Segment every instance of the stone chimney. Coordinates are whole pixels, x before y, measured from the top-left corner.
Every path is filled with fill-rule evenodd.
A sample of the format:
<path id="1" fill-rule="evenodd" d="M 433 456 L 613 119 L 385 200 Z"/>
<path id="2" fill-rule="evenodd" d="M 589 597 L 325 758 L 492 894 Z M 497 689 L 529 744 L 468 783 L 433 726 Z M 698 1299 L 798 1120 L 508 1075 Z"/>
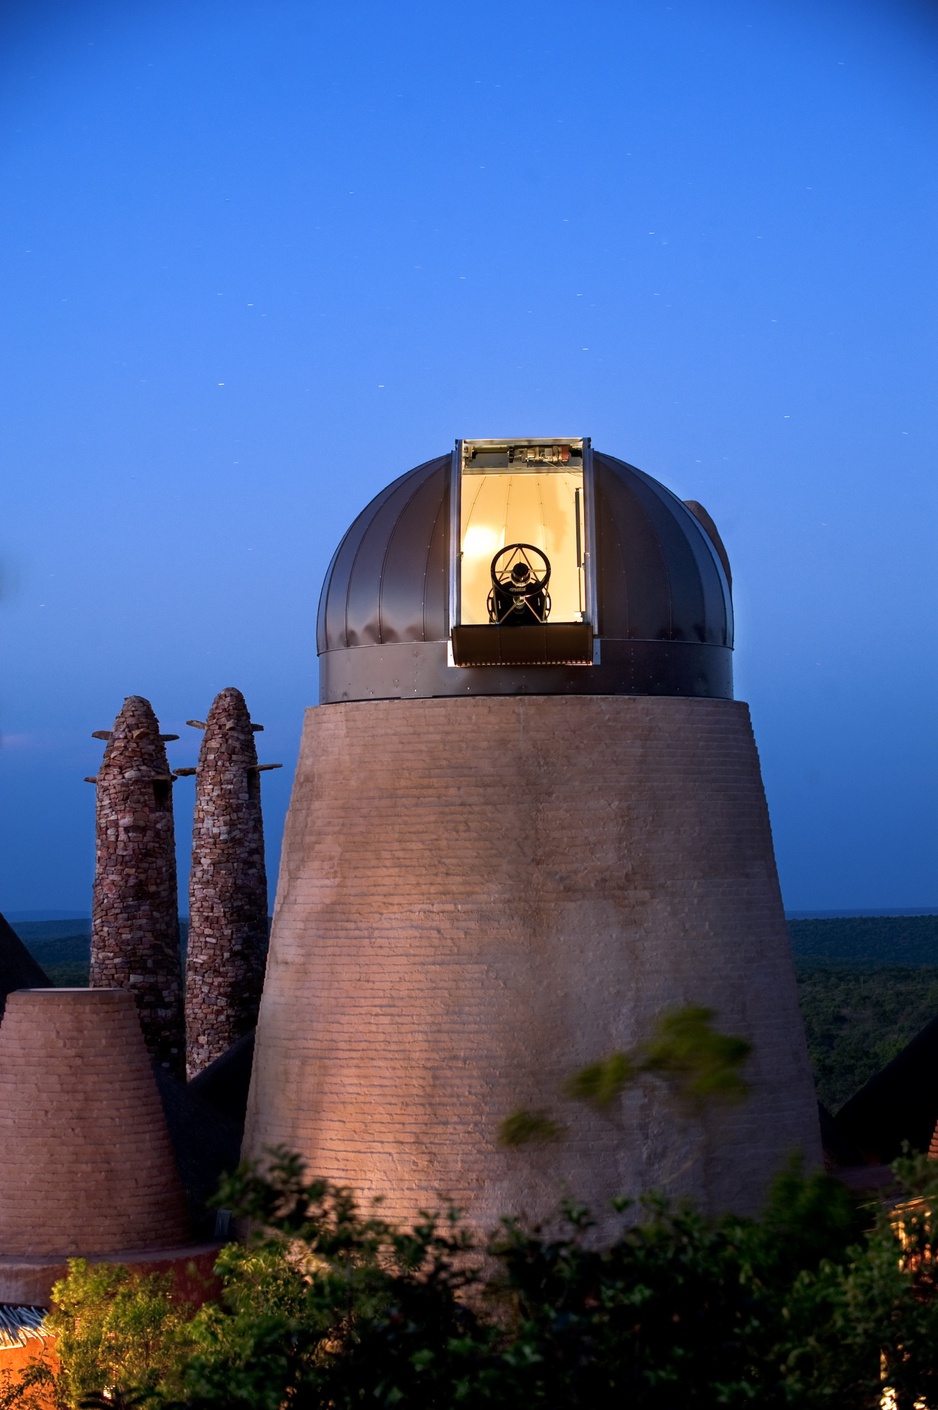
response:
<path id="1" fill-rule="evenodd" d="M 189 889 L 190 914 L 186 969 L 187 1074 L 191 1079 L 255 1026 L 264 976 L 268 925 L 267 892 L 259 776 L 262 770 L 280 765 L 258 765 L 253 733 L 263 727 L 252 723 L 241 692 L 228 687 L 215 698 L 206 721 L 188 722 L 205 731 L 197 768 L 192 860 Z"/>
<path id="2" fill-rule="evenodd" d="M 111 731 L 97 731 L 94 736 L 107 741 L 102 763 L 94 782 L 97 786 L 96 827 L 96 868 L 93 899 L 90 985 L 94 988 L 123 988 L 133 993 L 147 1049 L 162 1066 L 180 1075 L 183 1067 L 184 1031 L 172 797 L 173 778 L 166 758 L 165 742 L 179 737 L 161 734 L 151 704 L 140 696 L 127 697 Z"/>

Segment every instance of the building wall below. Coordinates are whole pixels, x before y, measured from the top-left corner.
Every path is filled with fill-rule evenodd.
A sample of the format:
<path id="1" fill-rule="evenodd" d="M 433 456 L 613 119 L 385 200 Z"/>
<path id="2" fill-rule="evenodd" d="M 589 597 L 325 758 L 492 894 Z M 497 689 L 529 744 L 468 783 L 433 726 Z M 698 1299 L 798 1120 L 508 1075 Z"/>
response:
<path id="1" fill-rule="evenodd" d="M 60 1371 L 60 1362 L 55 1349 L 57 1338 L 51 1334 L 29 1338 L 21 1345 L 0 1347 L 0 1394 L 9 1395 L 16 1389 L 20 1389 L 21 1403 L 25 1410 L 61 1410 L 61 1402 L 51 1385 L 30 1386 L 28 1391 L 22 1389 L 23 1377 L 38 1364 L 44 1362 L 50 1374 L 55 1375 Z"/>
<path id="2" fill-rule="evenodd" d="M 174 1297 L 197 1306 L 220 1295 L 221 1283 L 213 1271 L 222 1243 L 210 1242 L 163 1250 L 117 1250 L 104 1254 L 81 1254 L 89 1264 L 120 1264 L 141 1275 L 173 1273 Z M 54 1284 L 68 1276 L 68 1258 L 26 1258 L 0 1254 L 0 1299 L 8 1303 L 44 1307 L 49 1305 Z"/>
<path id="3" fill-rule="evenodd" d="M 693 1196 L 707 1208 L 755 1212 L 773 1175 L 794 1149 L 814 1165 L 821 1158 L 816 1110 L 758 760 L 746 705 L 728 700 L 541 696 L 337 703 L 309 710 L 286 831 L 248 1114 L 245 1153 L 256 1158 L 274 1143 L 300 1150 L 313 1172 L 382 1198 L 385 1214 L 406 1220 L 450 1197 L 478 1227 L 493 1226 L 504 1213 L 544 1217 L 566 1192 L 601 1214 L 611 1198 L 657 1188 Z M 617 1111 L 600 1115 L 561 1097 L 563 1079 L 580 1066 L 649 1037 L 659 1014 L 690 1004 L 710 1006 L 721 1031 L 746 1036 L 754 1045 L 747 1102 L 700 1118 L 652 1078 L 628 1092 Z M 518 1109 L 549 1109 L 569 1126 L 564 1143 L 503 1149 L 495 1143 L 499 1122 Z"/>

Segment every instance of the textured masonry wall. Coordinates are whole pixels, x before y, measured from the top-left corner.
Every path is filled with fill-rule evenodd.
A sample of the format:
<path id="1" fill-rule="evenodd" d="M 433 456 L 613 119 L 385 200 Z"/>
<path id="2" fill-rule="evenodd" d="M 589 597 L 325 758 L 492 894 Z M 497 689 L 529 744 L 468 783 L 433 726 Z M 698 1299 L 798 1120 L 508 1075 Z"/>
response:
<path id="1" fill-rule="evenodd" d="M 20 990 L 10 995 L 0 1030 L 0 1255 L 36 1259 L 137 1249 L 165 1249 L 184 1243 L 187 1236 L 185 1205 L 159 1097 L 132 999 L 124 990 Z"/>
<path id="2" fill-rule="evenodd" d="M 796 1147 L 814 1164 L 821 1156 L 816 1111 L 758 761 L 746 705 L 731 701 L 636 697 L 479 697 L 335 704 L 309 710 L 287 825 L 244 1145 L 249 1156 L 279 1142 L 301 1151 L 314 1171 L 384 1198 L 386 1213 L 407 1219 L 447 1194 L 484 1227 L 506 1213 L 548 1214 L 565 1190 L 602 1212 L 611 1196 L 658 1187 L 700 1198 L 708 1207 L 755 1211 L 781 1161 Z M 720 1028 L 753 1041 L 750 1099 L 702 1124 L 652 1082 L 627 1094 L 615 1116 L 595 1114 L 558 1096 L 563 1077 L 581 1065 L 647 1036 L 661 1011 L 688 1004 L 711 1005 Z M 499 1121 L 519 1108 L 551 1108 L 570 1128 L 563 1145 L 502 1150 L 494 1142 Z"/>
<path id="3" fill-rule="evenodd" d="M 152 1056 L 168 1069 L 181 1074 L 184 1057 L 184 1032 L 172 799 L 173 778 L 169 770 L 164 742 L 158 724 L 150 703 L 141 697 L 128 696 L 110 732 L 100 732 L 108 740 L 96 782 L 96 865 L 93 895 L 90 985 L 96 988 L 123 987 L 134 995 L 146 1044 Z"/>
<path id="4" fill-rule="evenodd" d="M 207 717 L 196 776 L 196 792 L 189 894 L 190 916 L 186 965 L 187 1073 L 190 1079 L 255 1026 L 260 999 L 267 942 L 267 890 L 259 777 L 253 727 L 242 694 L 229 687 L 217 696 Z"/>

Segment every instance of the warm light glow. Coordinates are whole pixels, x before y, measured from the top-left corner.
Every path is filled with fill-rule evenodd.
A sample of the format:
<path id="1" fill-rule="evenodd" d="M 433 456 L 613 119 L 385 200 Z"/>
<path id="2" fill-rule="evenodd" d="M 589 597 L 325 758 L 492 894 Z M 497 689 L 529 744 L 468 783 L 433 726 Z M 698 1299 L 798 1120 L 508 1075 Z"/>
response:
<path id="1" fill-rule="evenodd" d="M 551 602 L 550 622 L 582 621 L 584 602 L 583 568 L 577 561 L 577 508 L 580 504 L 580 543 L 583 543 L 582 506 L 582 470 L 550 470 L 540 473 L 501 471 L 463 474 L 461 492 L 461 623 L 482 624 L 489 621 L 486 603 L 491 585 L 490 566 L 493 555 L 504 545 L 515 542 L 530 543 L 547 555 L 552 571 L 549 587 Z"/>
<path id="2" fill-rule="evenodd" d="M 465 530 L 462 547 L 464 558 L 477 559 L 481 557 L 490 559 L 502 544 L 500 536 L 496 529 L 479 524 L 473 524 Z"/>

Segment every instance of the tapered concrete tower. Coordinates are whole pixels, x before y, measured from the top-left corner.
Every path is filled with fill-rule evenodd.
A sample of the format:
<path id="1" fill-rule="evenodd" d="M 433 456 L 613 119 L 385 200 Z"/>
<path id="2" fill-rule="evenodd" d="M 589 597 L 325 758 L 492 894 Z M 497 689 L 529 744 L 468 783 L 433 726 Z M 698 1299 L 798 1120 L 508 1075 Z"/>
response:
<path id="1" fill-rule="evenodd" d="M 267 946 L 268 910 L 259 771 L 256 751 L 253 732 L 263 727 L 253 724 L 241 692 L 229 687 L 217 695 L 205 722 L 189 722 L 205 729 L 196 772 L 196 793 L 189 895 L 190 914 L 186 967 L 187 1072 L 190 1079 L 254 1027 L 260 1000 Z"/>
<path id="2" fill-rule="evenodd" d="M 657 1188 L 696 1197 L 707 1209 L 757 1210 L 773 1175 L 793 1149 L 820 1161 L 817 1116 L 759 766 L 747 706 L 732 699 L 732 613 L 727 555 L 705 510 L 582 439 L 467 442 L 395 480 L 354 522 L 329 565 L 319 611 L 320 707 L 309 710 L 286 829 L 244 1145 L 252 1157 L 279 1142 L 302 1152 L 312 1171 L 384 1199 L 386 1213 L 408 1220 L 448 1195 L 482 1228 L 506 1214 L 549 1215 L 566 1192 L 604 1215 L 611 1197 Z M 616 1109 L 601 1114 L 563 1097 L 564 1078 L 584 1065 L 649 1038 L 660 1015 L 687 1005 L 711 1007 L 718 1028 L 753 1043 L 747 1102 L 703 1117 L 685 1109 L 653 1079 L 628 1091 Z M 520 1109 L 546 1109 L 567 1124 L 565 1142 L 504 1149 L 496 1140 L 501 1121 Z"/>
<path id="3" fill-rule="evenodd" d="M 121 987 L 134 995 L 146 1045 L 152 1057 L 172 1072 L 182 1073 L 184 1061 L 182 985 L 172 798 L 172 778 L 164 743 L 179 736 L 162 734 L 149 701 L 133 695 L 127 698 L 110 731 L 99 731 L 93 736 L 107 741 L 96 783 L 96 866 L 93 896 L 90 986 L 97 988 Z"/>

